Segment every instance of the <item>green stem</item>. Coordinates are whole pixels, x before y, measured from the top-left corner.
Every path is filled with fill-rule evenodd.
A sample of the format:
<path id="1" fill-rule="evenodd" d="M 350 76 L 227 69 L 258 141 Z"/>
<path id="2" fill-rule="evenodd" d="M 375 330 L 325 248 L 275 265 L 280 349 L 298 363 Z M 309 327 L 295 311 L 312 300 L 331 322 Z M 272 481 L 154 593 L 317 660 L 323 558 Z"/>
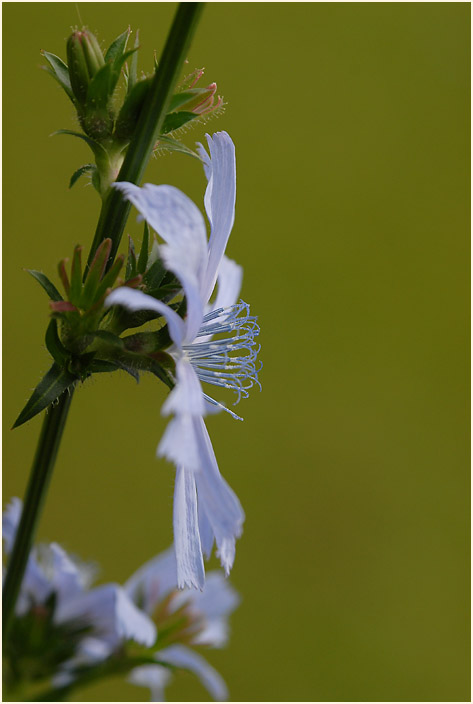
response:
<path id="1" fill-rule="evenodd" d="M 203 8 L 204 3 L 194 2 L 184 2 L 179 5 L 146 102 L 140 115 L 134 137 L 129 147 L 117 180 L 138 183 L 142 177 L 165 118 L 170 100 Z M 107 237 L 112 239 L 112 247 L 108 264 L 110 268 L 116 255 L 131 206 L 116 189 L 112 189 L 103 203 L 93 243 L 87 264 L 90 265 L 93 255 L 103 239 Z"/>
<path id="2" fill-rule="evenodd" d="M 63 393 L 56 405 L 51 405 L 45 416 L 31 472 L 21 517 L 9 563 L 3 589 L 3 637 L 5 642 L 14 614 L 14 609 L 34 537 L 36 528 L 52 473 L 73 394 L 73 389 Z"/>

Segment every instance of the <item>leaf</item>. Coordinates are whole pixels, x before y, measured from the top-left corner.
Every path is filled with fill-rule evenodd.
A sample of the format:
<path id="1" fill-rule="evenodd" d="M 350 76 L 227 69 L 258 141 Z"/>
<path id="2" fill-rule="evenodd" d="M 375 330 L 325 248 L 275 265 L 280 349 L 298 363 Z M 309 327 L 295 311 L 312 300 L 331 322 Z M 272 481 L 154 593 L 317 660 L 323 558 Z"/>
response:
<path id="1" fill-rule="evenodd" d="M 131 236 L 129 236 L 128 259 L 127 257 L 126 271 L 125 276 L 127 281 L 135 277 L 137 273 L 137 262 L 134 244 Z"/>
<path id="2" fill-rule="evenodd" d="M 70 357 L 70 354 L 62 344 L 59 337 L 57 327 L 57 321 L 54 317 L 49 324 L 45 336 L 45 340 L 46 346 L 55 361 L 61 366 L 65 366 Z"/>
<path id="3" fill-rule="evenodd" d="M 179 112 L 171 112 L 166 115 L 163 125 L 161 129 L 161 135 L 165 135 L 174 131 L 180 128 L 187 123 L 194 119 L 200 117 L 193 112 L 181 111 Z"/>
<path id="4" fill-rule="evenodd" d="M 69 135 L 77 137 L 85 141 L 90 147 L 94 153 L 100 156 L 107 155 L 107 153 L 103 146 L 94 140 L 87 136 L 83 134 L 70 130 L 65 129 L 61 129 L 52 133 L 50 136 L 63 135 Z"/>
<path id="5" fill-rule="evenodd" d="M 129 27 L 113 41 L 107 50 L 104 58 L 106 62 L 115 60 L 117 56 L 122 56 L 125 50 L 128 39 L 131 33 L 130 27 Z"/>
<path id="6" fill-rule="evenodd" d="M 44 67 L 47 72 L 55 78 L 64 90 L 73 103 L 74 102 L 74 98 L 70 81 L 68 66 L 58 57 L 51 53 L 44 51 L 40 52 L 48 62 L 51 67 Z"/>
<path id="7" fill-rule="evenodd" d="M 182 143 L 174 139 L 164 135 L 160 135 L 155 151 L 158 151 L 162 148 L 171 151 L 175 151 L 180 152 L 197 159 L 203 163 L 205 162 L 200 155 L 192 150 Z"/>
<path id="8" fill-rule="evenodd" d="M 144 231 L 142 244 L 138 261 L 137 268 L 138 272 L 144 275 L 146 268 L 148 260 L 149 238 L 149 227 L 147 222 L 145 220 L 144 227 Z"/>
<path id="9" fill-rule="evenodd" d="M 117 364 L 106 360 L 94 359 L 90 364 L 88 370 L 93 373 L 103 373 L 116 371 L 121 367 Z"/>
<path id="10" fill-rule="evenodd" d="M 19 427 L 49 406 L 53 402 L 72 385 L 77 381 L 76 377 L 66 370 L 61 368 L 55 361 L 51 368 L 35 389 L 32 395 L 15 422 L 13 428 Z"/>
<path id="11" fill-rule="evenodd" d="M 26 271 L 34 277 L 43 288 L 46 292 L 50 299 L 54 301 L 63 301 L 63 298 L 56 288 L 44 274 L 38 271 L 34 270 L 30 270 L 26 269 Z"/>
<path id="12" fill-rule="evenodd" d="M 146 286 L 147 289 L 153 289 L 158 288 L 164 277 L 166 273 L 166 270 L 163 263 L 161 259 L 156 259 L 145 274 L 144 273 L 143 282 Z"/>
<path id="13" fill-rule="evenodd" d="M 93 110 L 93 111 L 106 109 L 112 92 L 111 85 L 112 81 L 113 67 L 113 63 L 107 63 L 99 69 L 90 82 L 87 89 L 86 112 Z"/>
<path id="14" fill-rule="evenodd" d="M 152 83 L 152 77 L 138 81 L 128 93 L 120 110 L 116 123 L 115 134 L 118 140 L 127 140 L 131 138 L 139 118 L 142 109 L 144 105 L 149 92 L 150 87 Z"/>
<path id="15" fill-rule="evenodd" d="M 168 109 L 170 113 L 176 111 L 180 107 L 191 100 L 195 101 L 197 97 L 205 95 L 209 95 L 209 88 L 194 88 L 196 89 L 191 89 L 174 94 L 171 99 L 170 104 Z"/>
<path id="16" fill-rule="evenodd" d="M 93 164 L 85 164 L 75 171 L 70 180 L 69 187 L 70 188 L 74 187 L 73 186 L 81 176 L 87 172 L 91 172 L 96 171 L 97 167 Z"/>
<path id="17" fill-rule="evenodd" d="M 91 337 L 98 338 L 109 345 L 120 349 L 124 349 L 124 341 L 118 336 L 108 331 L 104 330 L 98 330 L 93 333 L 91 333 Z"/>
<path id="18" fill-rule="evenodd" d="M 138 52 L 136 51 L 133 55 L 130 63 L 130 67 L 128 77 L 127 93 L 129 94 L 133 88 L 137 81 L 137 74 Z M 137 30 L 135 37 L 134 48 L 137 50 L 139 48 L 139 30 Z"/>

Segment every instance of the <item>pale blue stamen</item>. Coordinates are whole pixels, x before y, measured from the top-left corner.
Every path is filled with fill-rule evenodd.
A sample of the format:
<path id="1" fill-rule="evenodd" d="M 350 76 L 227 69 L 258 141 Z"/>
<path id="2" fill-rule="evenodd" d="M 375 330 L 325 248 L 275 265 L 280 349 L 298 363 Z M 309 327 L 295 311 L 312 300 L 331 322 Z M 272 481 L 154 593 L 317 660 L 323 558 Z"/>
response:
<path id="1" fill-rule="evenodd" d="M 227 333 L 234 333 L 229 336 L 215 340 L 211 339 L 182 346 L 200 381 L 222 388 L 226 388 L 235 392 L 237 396 L 236 403 L 249 396 L 248 390 L 255 385 L 261 386 L 257 377 L 262 365 L 255 365 L 260 348 L 254 339 L 259 333 L 259 327 L 256 322 L 256 316 L 249 316 L 249 305 L 242 301 L 228 308 L 220 308 L 209 313 L 204 316 L 202 325 L 197 334 L 197 338 Z M 204 398 L 210 403 L 227 411 L 235 418 L 241 420 L 241 418 L 205 393 Z M 245 350 L 247 354 L 234 354 Z"/>

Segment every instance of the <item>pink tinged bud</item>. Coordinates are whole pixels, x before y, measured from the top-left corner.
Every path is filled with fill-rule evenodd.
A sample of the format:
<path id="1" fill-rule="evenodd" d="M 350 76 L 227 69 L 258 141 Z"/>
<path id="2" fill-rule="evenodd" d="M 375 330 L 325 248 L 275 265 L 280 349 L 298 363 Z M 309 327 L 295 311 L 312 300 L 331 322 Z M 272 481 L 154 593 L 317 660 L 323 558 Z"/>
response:
<path id="1" fill-rule="evenodd" d="M 55 313 L 78 312 L 78 308 L 68 301 L 50 301 L 49 303 L 51 310 Z"/>

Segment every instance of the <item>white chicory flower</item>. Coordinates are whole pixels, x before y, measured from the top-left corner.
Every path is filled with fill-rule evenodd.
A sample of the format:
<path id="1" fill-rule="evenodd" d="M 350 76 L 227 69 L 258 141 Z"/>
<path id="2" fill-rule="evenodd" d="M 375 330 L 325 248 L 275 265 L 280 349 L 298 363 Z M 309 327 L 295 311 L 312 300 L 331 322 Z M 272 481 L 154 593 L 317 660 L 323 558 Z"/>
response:
<path id="1" fill-rule="evenodd" d="M 146 184 L 141 188 L 125 181 L 114 184 L 164 240 L 160 253 L 165 265 L 181 282 L 187 302 L 187 314 L 184 320 L 169 306 L 140 291 L 126 287 L 118 288 L 107 297 L 106 306 L 121 305 L 131 310 L 154 310 L 165 317 L 174 345 L 167 351 L 176 362 L 176 384 L 163 406 L 162 413 L 173 416 L 158 447 L 158 456 L 164 456 L 177 466 L 174 499 L 174 534 L 177 563 L 178 585 L 203 588 L 205 580 L 203 556 L 209 557 L 215 540 L 221 563 L 227 576 L 234 562 L 236 539 L 241 535 L 244 516 L 239 500 L 220 473 L 204 420 L 206 413 L 222 409 L 238 416 L 203 391 L 201 382 L 234 390 L 240 400 L 256 382 L 259 386 L 256 358 L 259 351 L 255 339 L 259 332 L 255 317 L 249 316 L 249 305 L 237 300 L 242 282 L 242 268 L 224 255 L 234 220 L 236 192 L 235 146 L 227 133 L 220 132 L 207 137 L 210 155 L 199 145 L 208 182 L 204 202 L 211 229 L 210 239 L 207 243 L 206 226 L 200 210 L 183 192 L 171 186 Z M 209 302 L 218 280 L 218 290 L 214 303 Z M 214 335 L 226 335 L 214 340 Z"/>
<path id="2" fill-rule="evenodd" d="M 53 619 L 55 624 L 79 623 L 92 626 L 92 630 L 79 645 L 78 657 L 85 660 L 102 660 L 125 640 L 130 639 L 149 647 L 155 643 L 157 634 L 156 626 L 146 614 L 136 607 L 123 588 L 116 584 L 108 584 L 90 589 L 90 570 L 69 556 L 63 548 L 55 543 L 34 546 L 30 553 L 15 610 L 17 615 L 21 616 L 32 608 L 44 604 L 54 592 L 56 598 Z M 11 553 L 22 510 L 22 502 L 14 497 L 3 513 L 3 537 L 6 556 Z"/>
<path id="3" fill-rule="evenodd" d="M 208 574 L 203 592 L 190 589 L 176 591 L 176 559 L 174 550 L 171 548 L 142 566 L 127 582 L 124 587 L 129 598 L 151 617 L 157 613 L 161 604 L 166 603 L 166 617 L 171 619 L 173 613 L 185 607 L 192 629 L 192 623 L 197 624 L 197 629 L 188 633 L 187 640 L 190 645 L 204 645 L 208 647 L 219 648 L 224 646 L 228 639 L 228 617 L 240 602 L 236 592 L 218 571 L 213 571 Z M 225 701 L 228 697 L 228 692 L 222 677 L 201 655 L 185 645 L 173 644 L 156 651 L 156 657 L 160 662 L 191 671 L 198 677 L 214 699 L 218 701 Z M 161 664 L 137 666 L 130 674 L 129 681 L 135 684 L 150 687 L 152 701 L 164 701 L 164 688 L 171 679 L 171 672 Z M 165 618 L 161 609 L 161 619 Z M 158 631 L 161 624 L 158 620 Z"/>

